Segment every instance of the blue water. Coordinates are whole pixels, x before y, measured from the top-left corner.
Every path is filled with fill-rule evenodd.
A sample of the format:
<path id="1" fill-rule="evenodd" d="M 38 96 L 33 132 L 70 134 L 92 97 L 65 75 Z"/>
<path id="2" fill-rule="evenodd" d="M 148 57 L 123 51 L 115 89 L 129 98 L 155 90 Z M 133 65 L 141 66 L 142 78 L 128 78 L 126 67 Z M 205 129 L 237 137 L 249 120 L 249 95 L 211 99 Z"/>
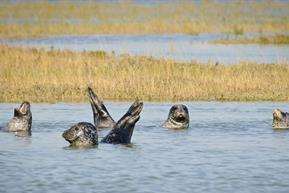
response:
<path id="1" fill-rule="evenodd" d="M 10 133 L 0 132 L 0 192 L 6 193 L 23 192 L 51 192 L 55 193 L 94 192 L 173 192 L 202 192 L 227 193 L 235 192 L 289 192 L 289 134 L 287 130 L 275 131 L 271 128 L 272 120 L 272 109 L 279 108 L 289 111 L 288 104 L 267 102 L 249 103 L 187 102 L 191 119 L 189 129 L 176 131 L 160 127 L 166 118 L 171 104 L 157 103 L 145 103 L 141 118 L 135 128 L 132 139 L 133 145 L 129 147 L 121 145 L 101 144 L 96 148 L 88 149 L 74 149 L 68 148 L 68 143 L 61 137 L 61 133 L 71 125 L 80 121 L 87 121 L 92 122 L 92 113 L 89 104 L 32 104 L 33 122 L 32 128 L 33 132 L 31 137 L 17 137 Z M 128 108 L 130 103 L 108 102 L 107 107 L 115 119 L 120 118 Z M 4 125 L 12 115 L 14 104 L 0 104 L 0 125 Z M 101 138 L 109 131 L 104 129 L 100 134 Z"/>
<path id="2" fill-rule="evenodd" d="M 1 40 L 0 42 L 11 45 L 36 47 L 40 47 L 48 49 L 65 49 L 77 51 L 92 50 L 92 51 L 101 50 L 111 53 L 112 52 L 118 55 L 123 54 L 137 55 L 152 56 L 156 58 L 172 59 L 178 61 L 185 62 L 196 61 L 206 63 L 213 63 L 233 64 L 245 61 L 261 63 L 289 63 L 289 45 L 260 45 L 256 44 L 236 45 L 226 45 L 209 43 L 215 40 L 230 37 L 229 35 L 223 34 L 203 34 L 195 36 L 178 34 L 180 35 L 104 35 L 82 36 L 60 36 L 36 39 L 14 40 Z"/>

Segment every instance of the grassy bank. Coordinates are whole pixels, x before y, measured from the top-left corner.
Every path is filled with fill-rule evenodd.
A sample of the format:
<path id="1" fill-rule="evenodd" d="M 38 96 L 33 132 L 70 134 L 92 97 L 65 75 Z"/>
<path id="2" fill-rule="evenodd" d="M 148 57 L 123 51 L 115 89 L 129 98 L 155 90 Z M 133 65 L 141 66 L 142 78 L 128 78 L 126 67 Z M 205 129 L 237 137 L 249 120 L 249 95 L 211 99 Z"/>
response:
<path id="1" fill-rule="evenodd" d="M 61 1 L 57 2 L 53 1 L 49 2 L 45 1 L 21 2 L 21 1 L 10 3 L 7 1 L 2 1 L 0 5 L 0 38 L 25 38 L 38 37 L 52 35 L 59 35 L 107 34 L 164 34 L 175 33 L 196 34 L 206 32 L 221 32 L 237 34 L 242 34 L 246 32 L 282 32 L 289 31 L 289 4 L 285 1 L 229 1 L 225 3 L 220 3 L 212 1 L 203 1 L 199 3 L 191 1 L 180 1 L 161 3 L 147 4 L 135 3 L 131 1 L 121 1 L 118 3 L 111 3 L 88 1 L 81 2 L 73 1 Z"/>
<path id="2" fill-rule="evenodd" d="M 218 66 L 193 63 L 177 63 L 173 61 L 163 60 L 159 60 L 147 57 L 135 57 L 124 55 L 119 57 L 101 52 L 84 52 L 58 51 L 47 51 L 35 49 L 23 48 L 15 48 L 1 45 L 0 48 L 0 102 L 18 102 L 24 100 L 35 102 L 57 102 L 61 101 L 70 102 L 74 102 L 87 101 L 86 88 L 88 85 L 92 86 L 101 97 L 107 100 L 131 100 L 138 98 L 147 101 L 206 100 L 237 101 L 255 101 L 259 100 L 282 101 L 289 101 L 289 65 L 281 64 L 264 64 L 244 63 L 231 66 L 218 65 Z"/>
<path id="3" fill-rule="evenodd" d="M 277 35 L 267 36 L 261 36 L 254 38 L 242 38 L 229 39 L 225 39 L 217 40 L 213 41 L 213 43 L 226 44 L 276 44 L 280 45 L 289 44 L 289 35 L 285 35 L 275 34 Z"/>

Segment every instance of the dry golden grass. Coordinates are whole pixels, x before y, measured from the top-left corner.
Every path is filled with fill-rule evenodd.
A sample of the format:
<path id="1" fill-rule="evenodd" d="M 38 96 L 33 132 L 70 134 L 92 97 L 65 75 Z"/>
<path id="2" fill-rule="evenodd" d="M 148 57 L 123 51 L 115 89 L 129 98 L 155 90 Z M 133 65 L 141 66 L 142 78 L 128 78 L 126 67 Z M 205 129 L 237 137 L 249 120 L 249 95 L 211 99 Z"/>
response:
<path id="1" fill-rule="evenodd" d="M 33 102 L 74 102 L 87 101 L 86 90 L 88 85 L 92 86 L 101 98 L 108 100 L 131 100 L 138 98 L 147 101 L 217 100 L 226 101 L 255 101 L 259 100 L 282 101 L 289 101 L 289 64 L 264 64 L 244 63 L 231 66 L 218 65 L 218 66 L 193 63 L 177 63 L 173 61 L 165 60 L 159 60 L 147 57 L 135 57 L 124 55 L 119 57 L 101 52 L 48 51 L 29 48 L 17 48 L 0 45 L 0 102 L 19 102 L 23 100 L 27 100 Z"/>
<path id="2" fill-rule="evenodd" d="M 281 44 L 289 44 L 289 35 L 277 34 L 270 36 L 262 36 L 254 38 L 244 38 L 226 39 L 222 39 L 213 41 L 213 43 L 228 44 Z"/>
<path id="3" fill-rule="evenodd" d="M 280 1 L 271 1 L 229 1 L 226 3 L 219 3 L 212 1 L 202 1 L 200 4 L 192 1 L 178 1 L 166 3 L 157 3 L 153 5 L 139 4 L 128 1 L 122 1 L 119 3 L 104 3 L 91 1 L 81 2 L 62 1 L 56 2 L 39 1 L 35 2 L 25 2 L 11 3 L 2 1 L 0 5 L 0 38 L 22 38 L 46 36 L 50 35 L 103 34 L 160 34 L 177 33 L 194 34 L 206 32 L 221 32 L 238 34 L 242 34 L 246 32 L 282 32 L 289 31 L 289 3 Z"/>

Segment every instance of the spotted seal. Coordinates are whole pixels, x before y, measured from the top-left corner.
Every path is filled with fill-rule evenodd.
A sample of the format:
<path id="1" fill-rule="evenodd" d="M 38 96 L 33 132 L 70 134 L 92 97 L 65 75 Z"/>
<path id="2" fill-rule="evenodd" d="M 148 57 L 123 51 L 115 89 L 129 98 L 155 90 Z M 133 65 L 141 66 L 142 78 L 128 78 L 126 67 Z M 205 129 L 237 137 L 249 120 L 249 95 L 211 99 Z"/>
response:
<path id="1" fill-rule="evenodd" d="M 280 109 L 275 109 L 273 112 L 273 122 L 272 124 L 273 128 L 278 129 L 288 129 L 289 127 L 289 113 L 281 111 Z"/>
<path id="2" fill-rule="evenodd" d="M 136 122 L 139 120 L 141 111 L 143 107 L 143 103 L 137 100 L 131 105 L 126 114 L 115 124 L 113 128 L 101 141 L 101 142 L 105 143 L 118 144 L 127 144 L 131 143 L 131 139 Z"/>
<path id="3" fill-rule="evenodd" d="M 65 140 L 69 142 L 71 146 L 76 147 L 81 147 L 98 145 L 98 135 L 96 127 L 92 124 L 87 122 L 79 122 L 71 127 L 71 128 L 65 131 L 64 131 L 62 135 Z"/>
<path id="4" fill-rule="evenodd" d="M 88 88 L 88 93 L 93 113 L 94 123 L 97 128 L 113 128 L 116 123 L 115 122 L 111 116 L 103 103 L 93 91 L 89 86 Z"/>
<path id="5" fill-rule="evenodd" d="M 163 127 L 169 128 L 172 129 L 187 129 L 189 125 L 189 114 L 188 109 L 185 105 L 179 104 L 172 106 L 169 112 L 168 118 L 167 119 L 163 125 Z"/>
<path id="6" fill-rule="evenodd" d="M 105 143 L 122 144 L 126 144 L 130 143 L 132 134 L 134 129 L 135 123 L 139 120 L 141 111 L 144 103 L 138 101 L 138 100 L 133 103 L 125 115 L 116 123 L 115 122 L 110 115 L 105 106 L 99 99 L 92 89 L 88 87 L 88 92 L 91 105 L 93 111 L 94 119 L 94 125 L 90 123 L 86 122 L 81 122 L 74 125 L 69 129 L 63 132 L 62 136 L 65 140 L 69 142 L 71 146 L 78 147 L 84 147 L 98 145 L 98 131 L 97 133 L 98 128 L 112 128 L 112 130 L 103 138 L 101 142 Z"/>
<path id="7" fill-rule="evenodd" d="M 31 132 L 32 120 L 32 114 L 30 108 L 30 103 L 26 101 L 24 101 L 20 106 L 19 108 L 15 108 L 14 111 L 14 115 L 12 119 L 8 122 L 7 127 L 3 130 L 10 132 Z"/>

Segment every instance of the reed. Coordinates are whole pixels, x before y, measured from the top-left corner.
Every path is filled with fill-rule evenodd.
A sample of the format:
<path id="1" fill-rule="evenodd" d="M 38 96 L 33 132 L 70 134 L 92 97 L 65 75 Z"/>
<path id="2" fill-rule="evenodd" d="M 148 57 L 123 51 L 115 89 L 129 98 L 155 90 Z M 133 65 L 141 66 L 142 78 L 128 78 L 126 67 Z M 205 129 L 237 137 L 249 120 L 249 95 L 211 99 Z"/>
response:
<path id="1" fill-rule="evenodd" d="M 142 4 L 129 1 L 121 1 L 117 3 L 110 3 L 90 1 L 50 1 L 16 2 L 2 1 L 0 5 L 0 38 L 28 38 L 55 35 L 111 34 L 169 34 L 174 33 L 195 34 L 207 32 L 217 32 L 232 33 L 238 35 L 248 32 L 282 32 L 289 31 L 289 4 L 284 1 L 230 1 L 223 3 L 212 1 L 203 1 L 199 2 L 187 1 L 170 1 L 166 3 Z"/>
<path id="2" fill-rule="evenodd" d="M 179 101 L 202 100 L 239 101 L 289 101 L 289 64 L 268 64 L 242 63 L 230 66 L 220 65 L 201 64 L 196 62 L 188 63 L 180 63 L 169 60 L 161 60 L 148 57 L 139 57 L 126 55 L 118 56 L 101 51 L 95 52 L 79 52 L 52 50 L 49 51 L 40 49 L 13 47 L 2 45 L 0 47 L 0 102 L 19 102 L 25 100 L 33 102 L 80 102 L 87 101 L 86 90 L 87 86 L 92 86 L 102 99 L 111 100 L 123 100 L 128 101 L 137 98 L 147 101 Z"/>

